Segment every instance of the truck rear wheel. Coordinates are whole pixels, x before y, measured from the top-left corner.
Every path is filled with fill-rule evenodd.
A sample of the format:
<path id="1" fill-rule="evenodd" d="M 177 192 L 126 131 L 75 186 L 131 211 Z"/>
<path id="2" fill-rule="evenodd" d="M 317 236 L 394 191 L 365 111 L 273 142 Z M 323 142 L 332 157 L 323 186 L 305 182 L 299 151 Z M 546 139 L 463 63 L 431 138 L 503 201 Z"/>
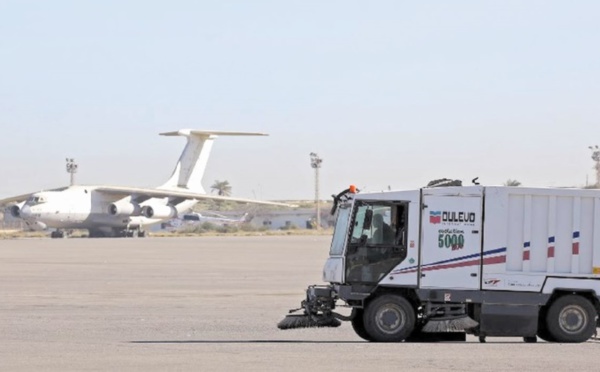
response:
<path id="1" fill-rule="evenodd" d="M 567 295 L 559 298 L 550 305 L 546 317 L 546 330 L 553 340 L 560 342 L 570 342 L 574 343 L 587 341 L 594 334 L 596 326 L 596 310 L 589 300 L 577 295 Z"/>
<path id="2" fill-rule="evenodd" d="M 356 334 L 361 338 L 367 341 L 374 341 L 365 330 L 364 319 L 364 310 L 355 308 L 353 311 L 353 316 L 351 321 L 352 327 Z"/>
<path id="3" fill-rule="evenodd" d="M 366 333 L 370 336 L 371 341 L 380 342 L 399 342 L 405 340 L 414 330 L 416 317 L 414 308 L 405 298 L 395 295 L 382 295 L 368 304 L 364 314 L 364 326 Z"/>

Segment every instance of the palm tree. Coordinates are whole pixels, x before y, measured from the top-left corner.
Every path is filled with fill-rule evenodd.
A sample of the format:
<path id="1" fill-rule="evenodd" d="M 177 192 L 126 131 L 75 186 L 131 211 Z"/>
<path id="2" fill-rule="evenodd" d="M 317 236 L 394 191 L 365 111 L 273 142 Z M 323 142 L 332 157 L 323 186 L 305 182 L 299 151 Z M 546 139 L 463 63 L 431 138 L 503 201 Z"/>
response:
<path id="1" fill-rule="evenodd" d="M 228 181 L 222 181 L 216 180 L 212 186 L 211 185 L 211 190 L 213 191 L 217 191 L 218 196 L 230 196 L 232 188 Z"/>
<path id="2" fill-rule="evenodd" d="M 517 180 L 508 179 L 504 184 L 504 186 L 510 186 L 514 187 L 521 186 L 521 182 L 520 182 Z"/>

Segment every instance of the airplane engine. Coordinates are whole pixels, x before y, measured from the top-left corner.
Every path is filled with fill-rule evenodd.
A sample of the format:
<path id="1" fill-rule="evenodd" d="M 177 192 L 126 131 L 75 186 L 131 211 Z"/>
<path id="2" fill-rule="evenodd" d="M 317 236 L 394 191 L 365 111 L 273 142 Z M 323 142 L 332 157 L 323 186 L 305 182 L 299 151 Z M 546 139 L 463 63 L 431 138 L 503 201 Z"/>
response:
<path id="1" fill-rule="evenodd" d="M 176 208 L 170 205 L 160 205 L 152 206 L 148 205 L 143 207 L 140 213 L 147 218 L 172 218 L 177 216 L 177 212 Z"/>
<path id="2" fill-rule="evenodd" d="M 14 205 L 9 208 L 11 216 L 15 218 L 20 218 L 21 216 L 21 209 L 18 205 Z"/>
<path id="3" fill-rule="evenodd" d="M 21 209 L 25 203 L 26 202 L 21 202 L 23 203 L 14 204 L 7 207 L 7 210 L 13 218 L 22 218 Z"/>
<path id="4" fill-rule="evenodd" d="M 135 203 L 124 202 L 122 203 L 113 203 L 109 205 L 109 214 L 114 215 L 129 215 L 127 216 L 135 215 L 139 215 L 141 211 L 141 208 L 139 204 Z"/>

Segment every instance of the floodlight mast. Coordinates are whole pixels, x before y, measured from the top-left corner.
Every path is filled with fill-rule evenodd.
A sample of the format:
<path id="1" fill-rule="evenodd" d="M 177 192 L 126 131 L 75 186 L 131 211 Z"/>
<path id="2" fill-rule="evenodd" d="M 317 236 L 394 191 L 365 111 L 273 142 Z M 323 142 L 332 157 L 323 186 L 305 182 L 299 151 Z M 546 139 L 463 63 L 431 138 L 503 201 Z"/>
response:
<path id="1" fill-rule="evenodd" d="M 321 227 L 320 205 L 319 194 L 319 169 L 321 168 L 322 160 L 316 153 L 312 152 L 310 154 L 311 163 L 311 167 L 315 170 L 315 193 L 316 215 L 316 228 L 318 231 Z"/>
<path id="2" fill-rule="evenodd" d="M 72 187 L 75 183 L 75 178 L 74 176 L 78 169 L 78 164 L 76 163 L 75 162 L 73 158 L 66 158 L 66 170 L 70 175 L 70 184 Z"/>
<path id="3" fill-rule="evenodd" d="M 596 183 L 595 187 L 600 188 L 600 149 L 598 145 L 594 145 L 596 146 L 591 146 L 587 147 L 592 151 L 592 158 L 595 162 L 595 166 L 594 167 L 596 171 Z"/>

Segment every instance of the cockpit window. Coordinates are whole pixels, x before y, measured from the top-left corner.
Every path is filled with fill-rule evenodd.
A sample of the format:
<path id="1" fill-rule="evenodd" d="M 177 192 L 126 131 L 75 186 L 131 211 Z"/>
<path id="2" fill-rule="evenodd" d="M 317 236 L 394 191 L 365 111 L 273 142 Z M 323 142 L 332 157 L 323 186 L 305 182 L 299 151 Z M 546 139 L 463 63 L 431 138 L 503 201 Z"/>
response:
<path id="1" fill-rule="evenodd" d="M 41 196 L 31 196 L 26 202 L 26 204 L 31 205 L 35 205 L 45 203 L 46 201 L 45 197 Z"/>

